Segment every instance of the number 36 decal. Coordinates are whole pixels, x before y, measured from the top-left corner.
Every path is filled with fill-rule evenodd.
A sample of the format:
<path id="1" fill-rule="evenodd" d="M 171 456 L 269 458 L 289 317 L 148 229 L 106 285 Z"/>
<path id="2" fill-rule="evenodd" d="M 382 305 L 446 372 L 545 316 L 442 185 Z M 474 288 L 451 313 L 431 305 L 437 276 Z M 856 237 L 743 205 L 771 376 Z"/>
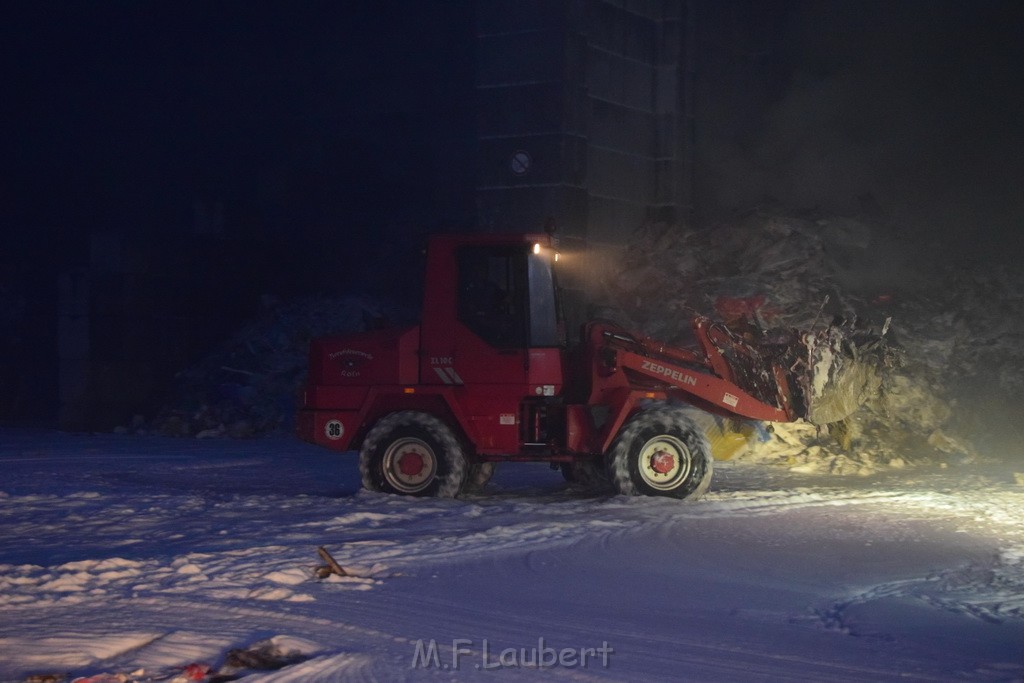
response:
<path id="1" fill-rule="evenodd" d="M 332 440 L 341 439 L 344 433 L 344 428 L 342 422 L 338 420 L 332 420 L 327 422 L 324 429 L 326 437 Z"/>

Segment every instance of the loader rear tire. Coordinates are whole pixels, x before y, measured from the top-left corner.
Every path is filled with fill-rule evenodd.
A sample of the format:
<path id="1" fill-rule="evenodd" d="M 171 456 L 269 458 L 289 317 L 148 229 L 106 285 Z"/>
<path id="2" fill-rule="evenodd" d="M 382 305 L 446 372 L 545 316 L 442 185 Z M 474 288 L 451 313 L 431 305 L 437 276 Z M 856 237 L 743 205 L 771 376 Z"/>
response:
<path id="1" fill-rule="evenodd" d="M 456 497 L 461 491 L 469 469 L 463 448 L 455 434 L 442 420 L 430 414 L 417 411 L 399 411 L 382 417 L 369 431 L 361 447 L 359 465 L 363 486 L 369 490 L 415 496 Z"/>
<path id="2" fill-rule="evenodd" d="M 670 406 L 660 406 L 641 411 L 629 420 L 619 433 L 609 452 L 609 466 L 613 480 L 620 493 L 627 495 L 664 496 L 696 500 L 709 489 L 713 470 L 711 450 L 705 435 L 694 421 L 686 415 L 686 410 Z"/>

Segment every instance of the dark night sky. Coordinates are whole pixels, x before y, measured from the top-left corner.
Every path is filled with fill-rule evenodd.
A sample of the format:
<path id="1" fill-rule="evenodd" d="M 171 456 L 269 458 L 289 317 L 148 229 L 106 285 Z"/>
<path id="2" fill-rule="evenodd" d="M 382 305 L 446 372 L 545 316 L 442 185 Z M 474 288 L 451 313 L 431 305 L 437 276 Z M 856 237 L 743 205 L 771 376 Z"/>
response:
<path id="1" fill-rule="evenodd" d="M 227 230 L 237 235 L 336 235 L 340 228 L 368 240 L 472 222 L 473 20 L 472 2 L 260 3 L 237 2 L 43 2 L 6 3 L 1 37 L 5 96 L 0 107 L 5 132 L 0 210 L 7 250 L 26 243 L 82 247 L 84 236 L 97 229 L 139 235 L 178 233 L 192 225 L 195 201 L 224 202 Z M 853 212 L 857 196 L 870 191 L 898 225 L 959 245 L 982 244 L 984 252 L 1019 231 L 1024 213 L 1024 77 L 1024 3 L 1007 1 L 903 0 L 786 1 L 782 2 L 702 2 L 698 52 L 698 201 L 702 216 L 712 219 L 772 196 L 789 206 Z"/>
<path id="2" fill-rule="evenodd" d="M 1011 246 L 1020 250 L 1018 237 L 1024 222 L 1024 2 L 921 0 L 820 0 L 790 4 L 781 29 L 761 37 L 763 52 L 749 58 L 765 62 L 758 73 L 768 76 L 767 93 L 746 100 L 708 85 L 703 122 L 710 127 L 703 169 L 698 169 L 705 205 L 741 206 L 767 193 L 794 207 L 818 206 L 841 212 L 857 211 L 856 196 L 869 191 L 897 225 L 910 234 L 937 240 L 985 260 Z M 759 85 L 742 83 L 756 93 Z M 705 53 L 713 64 L 715 51 Z"/>
<path id="3" fill-rule="evenodd" d="M 368 214 L 389 203 L 395 208 L 387 221 L 398 226 L 427 214 L 426 228 L 435 228 L 439 220 L 464 220 L 468 197 L 454 189 L 465 185 L 466 168 L 438 168 L 437 147 L 468 156 L 471 139 L 472 45 L 467 41 L 472 19 L 465 3 L 376 2 L 372 3 L 124 2 L 84 3 L 43 1 L 9 5 L 2 32 L 5 91 L 2 114 L 5 125 L 2 219 L 30 242 L 83 246 L 82 237 L 96 230 L 151 235 L 187 232 L 194 221 L 194 202 L 224 202 L 227 232 L 254 237 L 282 235 L 300 229 L 308 236 L 336 233 L 359 237 Z"/>

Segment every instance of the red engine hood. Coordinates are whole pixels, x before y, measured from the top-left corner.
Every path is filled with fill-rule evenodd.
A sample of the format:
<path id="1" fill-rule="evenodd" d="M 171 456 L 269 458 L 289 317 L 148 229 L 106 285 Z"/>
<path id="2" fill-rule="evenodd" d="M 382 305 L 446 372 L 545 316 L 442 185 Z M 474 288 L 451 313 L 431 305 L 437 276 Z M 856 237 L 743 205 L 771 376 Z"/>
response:
<path id="1" fill-rule="evenodd" d="M 315 339 L 310 343 L 309 385 L 354 385 L 413 384 L 418 382 L 418 352 L 420 327 L 416 325 L 411 327 L 390 329 Z"/>

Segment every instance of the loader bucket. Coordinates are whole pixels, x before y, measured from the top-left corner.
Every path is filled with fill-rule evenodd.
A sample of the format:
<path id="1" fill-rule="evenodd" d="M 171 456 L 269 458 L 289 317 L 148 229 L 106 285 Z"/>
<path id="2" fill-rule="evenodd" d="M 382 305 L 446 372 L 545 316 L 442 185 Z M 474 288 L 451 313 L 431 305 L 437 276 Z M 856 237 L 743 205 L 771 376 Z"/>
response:
<path id="1" fill-rule="evenodd" d="M 742 454 L 751 444 L 755 436 L 756 430 L 750 423 L 737 421 L 719 416 L 697 409 L 687 410 L 687 415 L 694 421 L 704 434 L 707 439 L 711 449 L 712 457 L 719 461 L 727 461 L 738 455 Z"/>
<path id="2" fill-rule="evenodd" d="M 740 431 L 733 431 L 723 428 L 720 435 L 713 438 L 709 437 L 713 459 L 721 461 L 726 461 L 743 452 L 749 445 L 754 432 L 752 428 L 745 425 L 740 427 Z"/>

